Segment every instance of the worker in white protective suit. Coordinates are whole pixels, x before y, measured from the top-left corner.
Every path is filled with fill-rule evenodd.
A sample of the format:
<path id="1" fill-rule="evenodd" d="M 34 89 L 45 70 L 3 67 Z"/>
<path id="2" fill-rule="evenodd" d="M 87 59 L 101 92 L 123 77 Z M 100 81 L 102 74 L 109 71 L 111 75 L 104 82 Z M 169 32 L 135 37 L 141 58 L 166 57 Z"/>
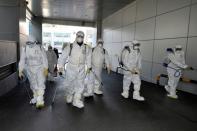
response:
<path id="1" fill-rule="evenodd" d="M 48 63 L 48 67 L 49 71 L 48 78 L 49 81 L 53 81 L 54 80 L 55 72 L 54 72 L 56 64 L 57 64 L 57 57 L 53 49 L 52 50 L 52 46 L 48 46 L 48 51 L 46 52 Z"/>
<path id="2" fill-rule="evenodd" d="M 86 92 L 84 94 L 85 97 L 88 97 L 93 96 L 93 92 L 94 93 L 98 95 L 104 94 L 103 93 L 101 89 L 101 80 L 102 82 L 101 76 L 103 64 L 105 64 L 107 68 L 109 74 L 111 69 L 111 64 L 109 56 L 107 50 L 106 51 L 103 47 L 103 43 L 104 43 L 102 39 L 100 37 L 97 42 L 97 46 L 92 49 L 92 71 L 90 72 Z"/>
<path id="3" fill-rule="evenodd" d="M 141 67 L 141 55 L 139 47 L 140 47 L 140 44 L 137 40 L 133 41 L 131 45 L 127 46 L 123 49 L 121 57 L 122 57 L 123 68 L 126 70 L 124 70 L 123 87 L 123 92 L 121 94 L 124 98 L 128 98 L 129 96 L 129 91 L 131 82 L 133 82 L 134 86 L 133 99 L 140 101 L 144 101 L 145 100 L 144 97 L 140 96 L 141 81 L 140 77 Z"/>
<path id="4" fill-rule="evenodd" d="M 21 55 L 19 65 L 19 77 L 22 79 L 24 75 L 26 75 L 30 83 L 30 87 L 33 93 L 33 97 L 30 102 L 30 104 L 36 104 L 37 109 L 38 108 L 40 108 L 44 107 L 44 102 L 45 84 L 45 80 L 48 73 L 48 63 L 45 50 L 44 49 L 41 45 L 35 42 L 28 41 L 24 47 L 22 47 L 21 51 Z M 26 74 L 23 73 L 25 72 Z"/>
<path id="5" fill-rule="evenodd" d="M 165 63 L 167 68 L 168 78 L 168 85 L 165 85 L 165 87 L 166 91 L 170 94 L 166 95 L 171 98 L 177 99 L 179 97 L 176 94 L 176 89 L 180 78 L 182 74 L 182 70 L 184 69 L 188 69 L 192 68 L 190 67 L 189 66 L 185 64 L 185 55 L 181 45 L 177 45 L 174 49 L 174 51 L 172 48 L 168 48 L 167 52 L 168 54 L 167 60 L 168 62 L 169 63 Z"/>
<path id="6" fill-rule="evenodd" d="M 82 100 L 82 94 L 84 90 L 84 81 L 87 73 L 89 73 L 91 69 L 91 52 L 92 54 L 91 48 L 84 44 L 84 34 L 82 31 L 78 31 L 76 35 L 76 39 L 73 44 L 69 44 L 71 45 L 65 47 L 59 60 L 59 71 L 61 75 L 63 71 L 65 63 L 68 61 L 66 69 L 66 73 L 64 85 L 66 88 L 66 99 L 67 103 L 72 103 L 74 107 L 83 108 L 84 106 L 84 104 Z M 85 64 L 87 64 L 87 72 L 85 69 Z"/>

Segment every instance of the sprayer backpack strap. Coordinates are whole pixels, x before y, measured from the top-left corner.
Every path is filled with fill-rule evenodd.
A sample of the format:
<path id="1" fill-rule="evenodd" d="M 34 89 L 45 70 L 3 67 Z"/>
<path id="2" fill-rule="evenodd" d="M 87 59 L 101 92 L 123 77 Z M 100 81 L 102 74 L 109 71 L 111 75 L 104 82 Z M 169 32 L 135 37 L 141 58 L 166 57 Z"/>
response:
<path id="1" fill-rule="evenodd" d="M 70 48 L 69 55 L 70 57 L 72 52 L 73 46 L 73 44 L 70 44 Z M 88 45 L 84 44 L 85 46 L 85 53 L 86 51 L 86 46 Z"/>
<path id="2" fill-rule="evenodd" d="M 70 48 L 69 55 L 70 57 L 72 52 L 73 46 L 73 44 L 70 44 Z"/>
<path id="3" fill-rule="evenodd" d="M 103 52 L 105 55 L 106 51 L 103 47 Z"/>
<path id="4" fill-rule="evenodd" d="M 122 56 L 124 51 L 127 50 L 130 54 L 131 50 L 129 47 L 130 46 L 125 46 L 121 53 L 120 62 L 119 64 L 122 66 L 124 66 L 122 58 L 124 56 Z"/>

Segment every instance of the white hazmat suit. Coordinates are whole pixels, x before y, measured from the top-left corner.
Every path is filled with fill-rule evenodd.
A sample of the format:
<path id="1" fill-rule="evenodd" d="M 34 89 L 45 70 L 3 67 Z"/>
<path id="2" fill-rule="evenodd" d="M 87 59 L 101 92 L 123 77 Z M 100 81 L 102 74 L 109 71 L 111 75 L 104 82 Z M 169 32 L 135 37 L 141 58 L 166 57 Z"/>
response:
<path id="1" fill-rule="evenodd" d="M 106 51 L 103 47 L 103 41 L 102 39 L 98 39 L 97 45 L 96 47 L 92 49 L 92 71 L 90 72 L 89 79 L 87 86 L 87 89 L 85 93 L 84 94 L 85 97 L 93 96 L 93 92 L 98 95 L 104 94 L 103 93 L 101 89 L 101 80 L 102 82 L 101 76 L 103 64 L 105 63 L 108 70 L 108 73 L 110 73 L 111 68 L 111 64 L 109 56 L 107 50 Z"/>
<path id="2" fill-rule="evenodd" d="M 55 75 L 55 72 L 54 72 L 56 64 L 57 64 L 57 57 L 54 51 L 54 49 L 53 51 L 51 45 L 50 47 L 49 45 L 48 50 L 46 53 L 48 61 L 48 67 L 49 71 L 48 78 L 49 81 L 53 81 L 55 79 L 53 79 Z"/>
<path id="3" fill-rule="evenodd" d="M 176 94 L 176 89 L 180 78 L 182 74 L 182 69 L 184 69 L 188 68 L 188 65 L 185 64 L 185 55 L 183 50 L 182 52 L 182 47 L 179 45 L 178 44 L 175 48 L 174 52 L 168 52 L 168 55 L 169 63 L 167 67 L 168 77 L 168 85 L 165 86 L 166 91 L 169 93 L 168 96 L 169 97 L 176 99 L 179 97 Z"/>
<path id="4" fill-rule="evenodd" d="M 124 70 L 123 87 L 123 92 L 121 94 L 124 98 L 128 98 L 129 96 L 129 91 L 131 82 L 133 82 L 134 86 L 133 99 L 135 99 L 139 101 L 144 101 L 144 97 L 140 96 L 141 79 L 140 79 L 141 61 L 141 54 L 139 50 L 139 43 L 137 41 L 133 41 L 132 45 L 128 46 L 126 50 L 125 48 L 122 53 L 122 57 L 123 67 L 127 70 Z"/>
<path id="5" fill-rule="evenodd" d="M 66 69 L 66 75 L 64 85 L 66 88 L 66 99 L 67 103 L 71 103 L 72 101 L 73 106 L 75 106 L 79 108 L 83 108 L 84 106 L 82 99 L 81 101 L 82 94 L 84 90 L 84 82 L 86 74 L 85 69 L 85 65 L 86 63 L 89 70 L 91 67 L 91 48 L 86 45 L 83 43 L 84 33 L 81 31 L 79 31 L 76 35 L 76 41 L 71 45 L 73 46 L 66 46 L 64 50 L 63 51 L 58 63 L 59 63 L 60 71 L 61 73 L 63 70 L 66 62 L 68 58 L 68 63 Z"/>
<path id="6" fill-rule="evenodd" d="M 19 65 L 19 77 L 22 77 L 23 75 L 24 70 L 26 73 L 25 75 L 27 76 L 30 83 L 30 87 L 33 92 L 33 98 L 30 102 L 31 104 L 35 104 L 36 102 L 36 107 L 39 108 L 43 107 L 44 105 L 44 100 L 45 84 L 45 80 L 48 73 L 48 63 L 45 51 L 43 47 L 42 46 L 32 42 L 27 42 L 27 44 L 23 47 L 22 47 L 20 60 Z"/>

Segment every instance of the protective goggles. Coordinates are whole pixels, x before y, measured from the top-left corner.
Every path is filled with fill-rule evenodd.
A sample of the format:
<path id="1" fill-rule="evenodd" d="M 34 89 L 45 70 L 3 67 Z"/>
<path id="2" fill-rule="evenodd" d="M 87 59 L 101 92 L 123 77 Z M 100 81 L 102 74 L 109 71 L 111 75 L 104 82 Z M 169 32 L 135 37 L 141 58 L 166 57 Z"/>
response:
<path id="1" fill-rule="evenodd" d="M 166 51 L 169 52 L 174 52 L 172 48 L 167 48 Z"/>
<path id="2" fill-rule="evenodd" d="M 77 38 L 84 38 L 84 36 L 82 35 L 77 35 Z"/>
<path id="3" fill-rule="evenodd" d="M 28 41 L 27 40 L 26 45 L 30 45 L 34 44 L 34 42 Z"/>
<path id="4" fill-rule="evenodd" d="M 133 49 L 139 49 L 140 45 L 140 43 L 137 43 L 133 45 Z"/>
<path id="5" fill-rule="evenodd" d="M 98 42 L 98 44 L 102 44 L 103 46 L 103 42 Z"/>
<path id="6" fill-rule="evenodd" d="M 140 44 L 141 43 L 137 43 L 135 44 L 134 45 L 134 46 L 138 46 L 139 48 Z"/>
<path id="7" fill-rule="evenodd" d="M 177 48 L 174 50 L 178 51 L 182 51 L 182 48 Z"/>

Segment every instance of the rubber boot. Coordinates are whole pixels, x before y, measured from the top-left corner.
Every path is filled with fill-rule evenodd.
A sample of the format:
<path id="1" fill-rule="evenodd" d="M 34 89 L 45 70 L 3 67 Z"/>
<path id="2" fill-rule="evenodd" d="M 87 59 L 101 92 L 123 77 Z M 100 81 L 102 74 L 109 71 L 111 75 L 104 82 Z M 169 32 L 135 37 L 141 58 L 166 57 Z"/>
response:
<path id="1" fill-rule="evenodd" d="M 129 99 L 129 91 L 127 90 L 123 90 L 123 92 L 121 94 L 123 97 L 127 99 L 128 97 Z"/>
<path id="2" fill-rule="evenodd" d="M 140 95 L 139 91 L 134 91 L 133 94 L 133 99 L 140 101 L 144 101 L 145 100 L 144 97 L 140 96 Z"/>
<path id="3" fill-rule="evenodd" d="M 74 106 L 78 108 L 83 108 L 84 106 L 84 104 L 82 100 L 81 99 L 81 95 L 77 94 L 74 95 L 73 104 L 72 102 L 73 106 Z"/>

